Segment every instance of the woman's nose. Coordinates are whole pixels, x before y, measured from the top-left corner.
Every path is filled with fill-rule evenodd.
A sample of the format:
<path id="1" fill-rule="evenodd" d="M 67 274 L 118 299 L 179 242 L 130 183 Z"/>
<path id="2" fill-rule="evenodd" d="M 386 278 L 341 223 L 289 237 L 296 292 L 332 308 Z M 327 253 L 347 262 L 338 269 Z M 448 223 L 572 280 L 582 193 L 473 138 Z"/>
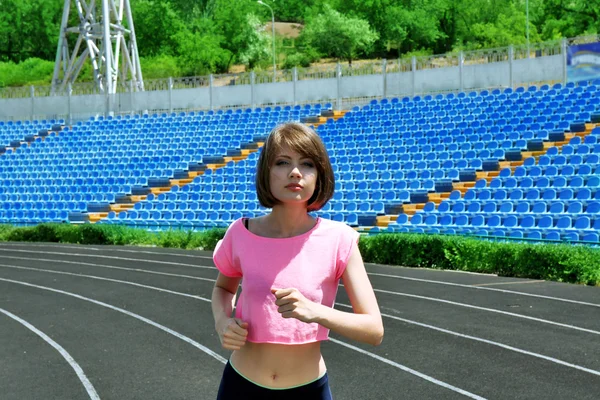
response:
<path id="1" fill-rule="evenodd" d="M 298 167 L 294 167 L 290 173 L 290 177 L 300 177 L 301 175 L 301 174 Z"/>

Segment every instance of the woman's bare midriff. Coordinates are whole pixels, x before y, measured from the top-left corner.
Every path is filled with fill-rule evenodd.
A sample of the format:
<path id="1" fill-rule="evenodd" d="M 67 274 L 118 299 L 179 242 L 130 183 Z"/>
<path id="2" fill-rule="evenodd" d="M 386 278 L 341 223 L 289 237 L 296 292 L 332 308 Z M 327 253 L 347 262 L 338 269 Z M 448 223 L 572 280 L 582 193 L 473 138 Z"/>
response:
<path id="1" fill-rule="evenodd" d="M 258 384 L 272 388 L 284 388 L 302 385 L 313 381 L 325 374 L 326 368 L 320 349 L 320 342 L 297 345 L 289 345 L 247 342 L 240 350 L 234 351 L 231 357 L 231 363 L 238 372 L 248 379 Z"/>

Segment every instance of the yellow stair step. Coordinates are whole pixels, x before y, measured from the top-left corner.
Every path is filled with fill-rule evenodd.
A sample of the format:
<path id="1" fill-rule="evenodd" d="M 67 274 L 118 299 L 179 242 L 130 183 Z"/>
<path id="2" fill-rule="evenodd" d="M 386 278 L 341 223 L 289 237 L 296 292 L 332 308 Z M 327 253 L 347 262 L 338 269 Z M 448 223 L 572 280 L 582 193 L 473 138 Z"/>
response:
<path id="1" fill-rule="evenodd" d="M 189 171 L 188 174 L 191 177 L 196 177 L 204 174 L 204 171 Z"/>
<path id="2" fill-rule="evenodd" d="M 170 187 L 166 188 L 162 187 L 154 187 L 149 189 L 151 190 L 151 193 L 155 194 L 159 194 L 161 193 L 170 191 L 171 189 Z"/>
<path id="3" fill-rule="evenodd" d="M 216 170 L 216 169 L 225 167 L 227 165 L 224 163 L 217 163 L 215 164 L 207 164 L 207 169 L 209 169 Z"/>
<path id="4" fill-rule="evenodd" d="M 138 202 L 146 200 L 147 196 L 145 195 L 135 196 L 137 195 L 131 195 L 130 197 L 133 202 Z"/>
<path id="5" fill-rule="evenodd" d="M 179 186 L 183 186 L 189 184 L 194 180 L 192 179 L 171 179 L 170 181 L 172 186 L 176 186 L 175 185 Z"/>
<path id="6" fill-rule="evenodd" d="M 111 204 L 110 207 L 113 211 L 118 212 L 122 211 L 126 211 L 134 207 L 134 205 L 132 204 Z"/>
<path id="7" fill-rule="evenodd" d="M 252 153 L 256 152 L 258 150 L 256 149 L 243 149 L 241 150 L 242 156 L 246 156 L 246 157 Z"/>

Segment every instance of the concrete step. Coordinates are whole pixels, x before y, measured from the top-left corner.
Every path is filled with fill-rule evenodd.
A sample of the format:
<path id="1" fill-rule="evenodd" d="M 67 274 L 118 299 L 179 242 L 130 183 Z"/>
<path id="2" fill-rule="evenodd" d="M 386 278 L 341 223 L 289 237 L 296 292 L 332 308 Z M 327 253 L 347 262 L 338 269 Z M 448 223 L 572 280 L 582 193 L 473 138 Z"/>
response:
<path id="1" fill-rule="evenodd" d="M 155 188 L 150 188 L 151 192 L 156 195 L 157 194 L 158 194 L 170 191 L 171 189 L 170 187 L 164 188 L 166 187 L 153 187 Z"/>
<path id="2" fill-rule="evenodd" d="M 170 181 L 172 186 L 178 185 L 176 186 L 183 186 L 192 183 L 193 179 L 171 179 Z"/>
<path id="3" fill-rule="evenodd" d="M 111 204 L 110 207 L 113 211 L 117 212 L 117 213 L 121 211 L 126 211 L 133 208 L 135 206 L 132 204 Z"/>
<path id="4" fill-rule="evenodd" d="M 216 170 L 216 169 L 225 167 L 227 165 L 224 163 L 220 163 L 216 164 L 208 164 L 206 165 L 207 169 L 209 169 Z"/>

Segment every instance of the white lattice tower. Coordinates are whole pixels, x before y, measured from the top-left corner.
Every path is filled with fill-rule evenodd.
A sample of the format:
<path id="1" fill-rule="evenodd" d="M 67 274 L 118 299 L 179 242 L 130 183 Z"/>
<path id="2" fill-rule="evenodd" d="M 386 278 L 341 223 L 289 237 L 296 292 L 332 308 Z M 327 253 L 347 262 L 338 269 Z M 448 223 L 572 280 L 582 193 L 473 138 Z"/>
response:
<path id="1" fill-rule="evenodd" d="M 100 93 L 115 94 L 119 81 L 124 87 L 131 86 L 135 92 L 144 90 L 143 81 L 131 9 L 129 0 L 65 0 L 51 91 L 56 94 L 65 92 L 68 84 L 75 82 L 87 60 L 91 61 L 95 83 Z M 79 24 L 75 26 L 69 26 L 72 4 L 77 14 Z M 76 37 L 74 45 L 70 47 L 70 41 Z M 130 83 L 126 84 L 129 77 Z"/>

